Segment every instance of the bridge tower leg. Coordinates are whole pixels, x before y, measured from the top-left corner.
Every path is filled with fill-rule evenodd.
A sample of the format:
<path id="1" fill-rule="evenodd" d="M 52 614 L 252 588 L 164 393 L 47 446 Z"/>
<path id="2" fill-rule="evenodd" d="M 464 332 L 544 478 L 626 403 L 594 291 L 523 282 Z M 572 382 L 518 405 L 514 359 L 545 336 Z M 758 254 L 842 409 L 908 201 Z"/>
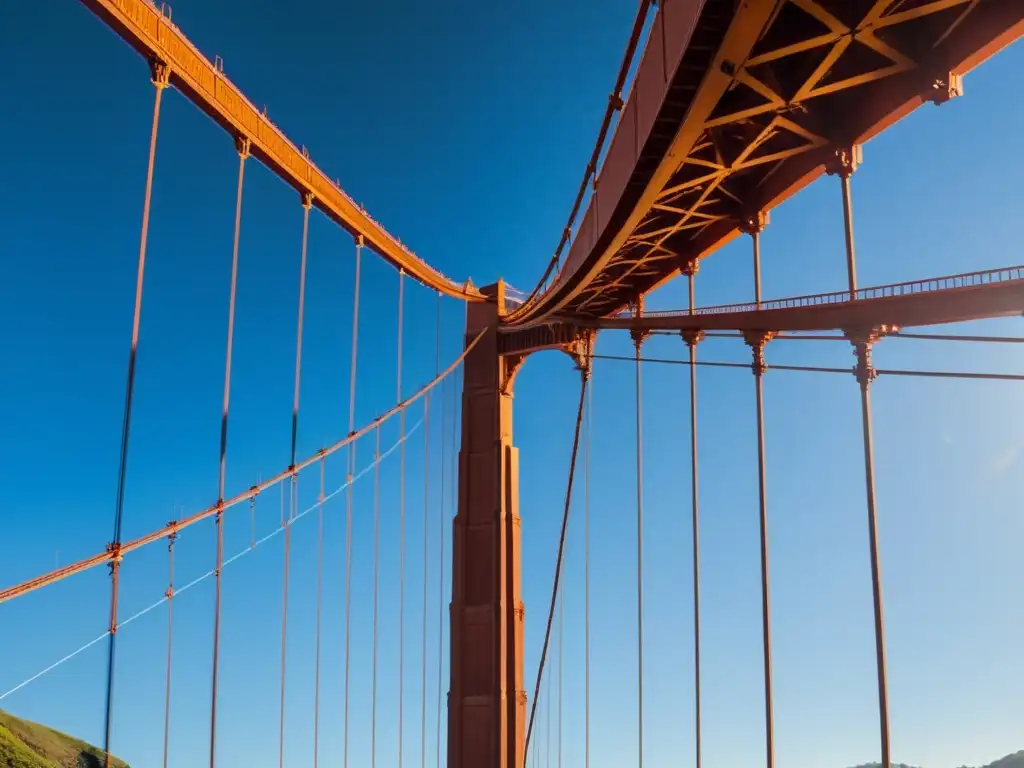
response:
<path id="1" fill-rule="evenodd" d="M 466 344 L 484 330 L 485 334 L 465 359 L 462 401 L 462 428 L 459 461 L 458 509 L 453 526 L 452 602 L 450 608 L 451 644 L 448 757 L 448 768 L 523 768 L 526 723 L 526 695 L 523 683 L 524 610 L 521 594 L 521 534 L 518 510 L 518 453 L 512 442 L 512 408 L 511 377 L 517 362 L 499 354 L 496 326 L 504 307 L 504 285 L 499 283 L 482 290 L 492 301 L 467 305 Z"/>

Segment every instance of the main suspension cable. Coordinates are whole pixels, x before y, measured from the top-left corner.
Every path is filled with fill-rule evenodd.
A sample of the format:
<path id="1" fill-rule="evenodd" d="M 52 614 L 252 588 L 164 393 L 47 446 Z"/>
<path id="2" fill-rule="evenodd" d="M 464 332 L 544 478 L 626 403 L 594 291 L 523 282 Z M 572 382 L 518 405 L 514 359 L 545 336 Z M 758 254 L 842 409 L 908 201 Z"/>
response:
<path id="1" fill-rule="evenodd" d="M 553 585 L 541 655 L 539 663 L 524 750 L 528 754 L 535 722 L 538 699 L 551 636 L 552 627 L 559 588 L 569 514 L 576 463 L 579 447 L 582 422 L 589 376 L 585 372 L 581 377 L 581 385 L 567 485 L 563 515 L 555 566 Z"/>
<path id="2" fill-rule="evenodd" d="M 108 548 L 101 552 L 20 583 L 0 590 L 0 604 L 21 596 L 108 562 L 166 538 L 172 530 L 180 531 L 215 515 L 219 508 L 227 509 L 251 500 L 268 489 L 280 483 L 326 456 L 333 454 L 374 430 L 378 422 L 383 423 L 407 409 L 424 397 L 446 377 L 456 370 L 484 336 L 486 329 L 478 333 L 455 360 L 436 378 L 421 387 L 401 403 L 389 409 L 359 429 L 349 434 L 294 465 L 287 468 L 226 500 L 223 505 L 214 504 L 194 513 L 171 525 L 166 525 L 128 542 L 123 542 L 116 554 Z"/>
<path id="3" fill-rule="evenodd" d="M 350 480 L 346 494 L 345 577 L 345 611 L 344 704 L 343 763 L 344 768 L 348 768 L 350 661 L 351 614 L 352 534 L 352 484 Z M 353 307 L 349 405 L 349 433 L 354 432 L 358 350 L 359 309 L 361 258 L 364 241 L 361 234 L 356 241 L 355 262 L 355 277 Z M 347 473 L 350 479 L 355 469 L 355 440 L 349 444 Z"/>
<path id="4" fill-rule="evenodd" d="M 110 634 L 108 630 L 11 688 L 0 694 L 0 703 L 4 700 L 104 640 Z M 283 531 L 284 526 L 279 526 L 223 562 L 223 567 L 227 567 Z M 119 628 L 123 628 L 172 599 L 165 593 L 160 599 L 119 623 Z M 177 597 L 214 575 L 215 571 L 211 570 L 173 591 L 173 598 Z M 297 514 L 291 521 L 286 521 L 286 525 L 292 525 L 322 505 L 318 503 Z M 350 483 L 346 482 L 325 497 L 323 501 L 328 501 L 347 489 Z M 355 475 L 352 482 L 359 480 L 369 473 L 376 466 L 375 461 Z M 409 430 L 404 439 L 407 440 L 424 424 L 420 418 Z M 381 456 L 381 460 L 388 458 L 399 448 L 402 440 L 394 444 Z M 177 525 L 165 537 L 179 534 L 181 526 Z"/>

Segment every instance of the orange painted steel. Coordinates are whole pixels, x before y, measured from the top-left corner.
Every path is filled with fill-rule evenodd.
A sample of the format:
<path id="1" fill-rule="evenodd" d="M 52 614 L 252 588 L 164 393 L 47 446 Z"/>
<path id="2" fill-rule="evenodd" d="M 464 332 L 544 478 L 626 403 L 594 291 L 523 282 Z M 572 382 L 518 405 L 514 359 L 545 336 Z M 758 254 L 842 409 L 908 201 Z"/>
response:
<path id="1" fill-rule="evenodd" d="M 544 287 L 553 270 L 558 266 L 564 248 L 571 241 L 572 228 L 586 195 L 587 187 L 596 176 L 601 156 L 615 114 L 623 108 L 622 91 L 625 86 L 634 58 L 653 0 L 641 0 L 626 50 L 622 60 L 613 91 L 609 96 L 609 100 L 596 142 L 561 237 L 547 268 L 532 291 L 523 297 L 519 304 L 530 303 Z"/>
<path id="2" fill-rule="evenodd" d="M 664 13 L 659 11 L 655 24 L 661 23 L 661 30 L 652 30 L 635 76 L 633 88 L 625 104 L 603 164 L 595 180 L 595 190 L 563 266 L 548 289 L 533 301 L 526 302 L 503 319 L 506 325 L 520 325 L 541 321 L 568 303 L 562 297 L 579 289 L 595 270 L 585 269 L 584 264 L 604 227 L 599 222 L 608 223 L 625 190 L 642 141 L 638 137 L 637 115 L 646 72 L 655 70 L 654 62 L 660 68 L 662 77 L 660 92 L 656 97 L 659 103 L 669 92 L 673 74 L 682 62 L 704 6 L 702 2 L 690 4 L 672 25 L 674 45 L 666 46 Z M 753 46 L 757 33 L 770 16 L 772 0 L 752 0 L 753 9 L 738 12 L 738 16 L 755 18 L 755 25 L 734 25 L 719 54 L 731 55 Z M 709 113 L 729 84 L 730 78 L 711 68 L 696 99 L 697 109 Z M 655 176 L 663 176 L 661 184 L 667 183 L 670 174 L 669 159 L 686 153 L 697 137 L 683 125 Z M 642 200 L 630 220 L 633 225 L 623 224 L 620 234 L 598 259 L 597 270 L 614 254 L 631 228 L 639 224 L 643 206 Z M 653 179 L 644 195 L 649 206 L 660 187 Z M 654 117 L 643 120 L 647 132 L 653 128 Z M 682 4 L 678 0 L 670 6 L 677 14 Z M 652 42 L 660 47 L 657 54 L 650 54 Z"/>
<path id="3" fill-rule="evenodd" d="M 233 136 L 248 139 L 254 156 L 301 194 L 312 194 L 314 206 L 355 236 L 363 236 L 369 247 L 387 261 L 420 282 L 449 296 L 470 301 L 480 301 L 484 298 L 470 283 L 460 284 L 445 276 L 418 257 L 375 221 L 332 180 L 310 160 L 306 151 L 298 147 L 224 75 L 222 68 L 209 61 L 161 11 L 146 0 L 80 0 L 85 6 L 145 58 L 158 60 L 170 68 L 171 82 L 200 109 Z"/>
<path id="4" fill-rule="evenodd" d="M 117 555 L 108 550 L 0 591 L 0 604 L 110 561 L 116 556 L 121 556 L 160 540 L 179 533 L 184 529 L 248 500 L 253 499 L 266 490 L 287 479 L 298 475 L 300 471 L 373 431 L 396 414 L 401 413 L 429 392 L 455 370 L 475 347 L 486 331 L 481 331 L 467 345 L 464 351 L 438 376 L 405 400 L 390 409 L 366 425 L 326 448 L 242 492 L 193 514 L 179 521 L 174 521 L 157 530 L 121 545 Z"/>
<path id="5" fill-rule="evenodd" d="M 467 305 L 467 336 L 484 337 L 474 353 L 465 359 L 462 401 L 462 446 L 459 459 L 458 512 L 452 524 L 453 538 L 450 619 L 450 687 L 448 703 L 448 767 L 520 768 L 524 765 L 527 697 L 523 682 L 524 622 L 521 576 L 521 523 L 519 513 L 518 450 L 513 443 L 513 401 L 511 388 L 515 367 L 513 359 L 500 353 L 496 329 L 504 303 L 504 287 L 502 283 L 483 289 L 495 298 L 495 303 Z"/>
<path id="6" fill-rule="evenodd" d="M 702 3 L 667 0 L 659 8 L 632 90 L 598 178 L 598 184 L 562 269 L 545 292 L 504 317 L 505 324 L 522 327 L 546 322 L 559 312 L 605 317 L 674 276 L 682 263 L 702 258 L 737 236 L 746 220 L 779 204 L 835 165 L 837 158 L 856 156 L 857 147 L 928 101 L 940 102 L 959 94 L 962 75 L 1024 34 L 1024 5 L 993 0 L 933 0 L 913 9 L 891 12 L 883 0 L 863 0 L 853 9 L 864 12 L 857 24 L 848 28 L 814 0 L 751 0 L 742 4 L 706 0 Z M 777 59 L 819 49 L 825 57 L 806 81 L 792 84 L 796 95 L 781 96 L 761 80 L 759 71 Z M 911 33 L 945 13 L 946 31 L 916 61 L 882 39 L 879 30 Z M 887 65 L 836 81 L 832 69 L 854 42 L 883 53 Z M 796 35 L 804 30 L 791 20 L 796 12 L 828 28 L 827 34 L 810 35 L 793 45 L 781 45 L 778 25 Z M 844 118 L 813 131 L 806 126 L 834 112 Z M 793 145 L 776 151 L 771 144 L 785 133 Z M 742 175 L 741 184 L 731 191 L 725 186 Z M 694 71 L 700 72 L 699 87 L 691 83 Z M 661 111 L 650 106 L 657 96 Z M 732 103 L 746 96 L 751 103 Z M 724 15 L 729 27 L 721 34 Z"/>
<path id="7" fill-rule="evenodd" d="M 821 331 L 839 329 L 870 328 L 880 323 L 902 327 L 933 325 L 1024 314 L 1024 266 L 860 289 L 856 293 L 857 299 L 851 301 L 849 290 L 763 302 L 761 311 L 753 303 L 697 308 L 691 313 L 687 310 L 645 313 L 642 317 L 625 316 L 599 319 L 578 318 L 579 325 L 606 329 L 653 330 L 726 330 Z"/>

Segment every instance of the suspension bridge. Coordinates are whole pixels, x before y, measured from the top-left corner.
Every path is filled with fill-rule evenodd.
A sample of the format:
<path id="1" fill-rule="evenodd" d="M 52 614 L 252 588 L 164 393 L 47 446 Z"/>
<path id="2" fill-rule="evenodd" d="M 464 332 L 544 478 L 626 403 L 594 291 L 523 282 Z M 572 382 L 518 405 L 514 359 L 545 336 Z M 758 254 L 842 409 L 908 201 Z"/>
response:
<path id="1" fill-rule="evenodd" d="M 758 688 L 764 765 L 775 768 L 777 747 L 766 414 L 773 405 L 763 389 L 769 370 L 847 376 L 857 419 L 857 499 L 865 595 L 870 597 L 872 740 L 883 768 L 894 765 L 883 569 L 872 397 L 878 379 L 963 379 L 980 388 L 1024 379 L 1023 374 L 874 364 L 875 347 L 921 341 L 1008 348 L 1024 338 L 934 327 L 1023 315 L 1024 269 L 1012 252 L 984 268 L 871 286 L 859 281 L 854 193 L 867 142 L 917 110 L 961 98 L 966 74 L 1024 35 L 1024 3 L 1007 0 L 642 0 L 636 14 L 592 152 L 553 252 L 533 256 L 537 281 L 517 289 L 498 278 L 449 277 L 390 232 L 231 80 L 220 57 L 203 54 L 165 6 L 142 0 L 81 0 L 94 19 L 94 45 L 117 45 L 104 26 L 139 54 L 149 79 L 148 154 L 136 159 L 144 168 L 131 319 L 121 341 L 128 351 L 115 464 L 111 535 L 106 545 L 7 571 L 0 592 L 3 633 L 13 635 L 17 607 L 61 590 L 71 606 L 59 635 L 25 651 L 34 668 L 11 664 L 0 683 L 0 706 L 16 712 L 21 698 L 80 664 L 103 665 L 100 753 L 129 760 L 117 722 L 140 707 L 154 715 L 145 765 L 240 765 L 230 747 L 257 696 L 274 710 L 274 729 L 260 731 L 266 765 L 505 767 L 704 764 L 707 689 L 701 535 L 705 520 L 700 483 L 724 469 L 701 464 L 699 370 L 751 378 L 753 465 L 725 468 L 753 479 L 756 515 Z M 146 300 L 153 290 L 150 227 L 169 92 L 177 92 L 234 143 L 230 268 L 225 294 L 197 302 L 227 321 L 199 333 L 225 338 L 215 372 L 206 363 L 180 375 L 217 380 L 216 479 L 196 506 L 178 508 L 170 522 L 141 528 L 131 518 L 137 408 L 145 399 Z M 231 464 L 252 465 L 252 446 L 235 436 L 239 344 L 235 309 L 246 293 L 245 199 L 255 165 L 293 190 L 292 227 L 275 247 L 295 263 L 297 315 L 286 320 L 294 355 L 265 364 L 290 372 L 287 393 L 279 375 L 271 393 L 289 411 L 282 462 L 241 483 Z M 532 519 L 520 506 L 520 459 L 512 428 L 515 379 L 531 354 L 563 351 L 578 373 L 569 420 L 545 437 L 567 456 L 566 474 L 542 496 L 557 514 L 543 529 L 552 563 L 528 607 L 523 586 Z M 824 175 L 842 224 L 844 285 L 838 291 L 790 296 L 762 295 L 762 240 L 771 242 L 771 213 Z M 687 579 L 668 606 L 652 600 L 645 543 L 659 538 L 644 491 L 652 473 L 645 435 L 663 409 L 645 400 L 644 375 L 662 363 L 685 367 L 689 378 L 668 409 L 683 413 L 671 498 L 680 536 L 671 556 Z M 606 416 L 592 406 L 605 361 L 631 364 L 633 383 L 615 385 L 615 411 L 628 415 L 629 436 L 615 440 L 617 486 L 630 488 L 612 558 L 630 573 L 617 603 L 591 586 L 602 561 L 591 549 L 592 454 Z M 307 347 L 316 323 L 338 329 L 340 310 L 312 311 L 326 273 L 316 265 L 317 235 L 329 230 L 344 245 L 331 274 L 352 292 L 344 323 L 348 391 L 329 431 L 302 406 L 324 346 Z M 699 303 L 699 272 L 727 248 L 745 248 L 751 297 L 737 304 Z M 243 603 L 250 610 L 274 608 L 259 642 L 274 641 L 275 671 L 251 669 L 227 682 L 222 669 L 251 654 L 252 634 L 231 631 Z M 631 672 L 601 691 L 592 657 L 595 621 L 609 621 L 629 636 L 615 651 Z M 162 647 L 147 646 L 148 688 L 133 686 L 123 663 L 125 635 L 161 614 L 166 617 Z M 854 352 L 853 366 L 773 362 L 773 352 L 791 342 L 803 349 L 842 346 Z M 590 713 L 601 697 L 622 698 L 627 687 L 629 707 L 615 711 L 616 749 L 599 751 Z M 650 624 L 662 610 L 686 616 L 686 637 L 651 662 Z M 687 732 L 685 752 L 649 751 L 652 728 Z M 657 695 L 667 655 L 686 673 L 687 688 Z M 263 585 L 274 570 L 274 598 L 231 591 L 245 573 Z M 727 339 L 748 358 L 723 360 L 701 353 L 710 339 Z M 203 617 L 179 608 L 193 588 L 211 591 Z M 361 387 L 360 375 L 387 357 L 389 383 Z M 191 746 L 183 758 L 175 704 L 186 699 Z M 685 357 L 668 359 L 647 353 L 659 337 L 672 337 Z M 252 341 L 244 374 L 249 389 L 266 374 Z M 621 355 L 600 345 L 626 332 L 633 352 Z M 103 626 L 83 617 L 100 595 L 103 599 Z M 51 524 L 40 514 L 27 516 L 39 536 Z M 571 701 L 565 690 L 566 668 L 580 682 Z M 183 670 L 202 654 L 204 678 Z M 394 336 L 387 351 L 376 341 L 383 326 Z M 530 613 L 536 646 L 527 648 L 526 610 Z M 304 700 L 296 716 L 296 666 Z M 5 120 L 31 121 L 33 116 L 9 110 Z"/>

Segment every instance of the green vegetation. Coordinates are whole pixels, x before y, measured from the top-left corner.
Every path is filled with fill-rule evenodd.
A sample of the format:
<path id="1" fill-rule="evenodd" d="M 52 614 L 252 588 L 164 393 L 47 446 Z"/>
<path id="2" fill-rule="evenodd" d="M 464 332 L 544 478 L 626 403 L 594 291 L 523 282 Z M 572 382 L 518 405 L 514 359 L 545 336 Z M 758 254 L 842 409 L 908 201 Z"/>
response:
<path id="1" fill-rule="evenodd" d="M 72 737 L 38 724 L 22 720 L 0 710 L 0 768 L 104 768 L 103 751 Z M 128 768 L 127 764 L 113 757 L 111 764 L 114 768 Z M 1001 766 L 998 768 L 1017 768 L 1014 766 Z"/>
<path id="2" fill-rule="evenodd" d="M 41 725 L 19 719 L 0 710 L 0 768 L 103 768 L 104 763 L 102 751 L 82 741 Z M 980 768 L 1024 768 L 1024 749 L 995 761 Z M 112 758 L 112 768 L 130 768 L 127 764 L 116 758 Z M 880 768 L 879 763 L 870 763 L 856 768 Z M 892 768 L 914 768 L 903 764 L 893 764 Z"/>
<path id="3" fill-rule="evenodd" d="M 982 768 L 1024 768 L 1024 750 L 1023 750 L 1007 756 L 981 767 Z M 880 768 L 880 763 L 871 763 L 857 768 Z M 915 767 L 894 763 L 891 768 L 913 768 Z M 970 768 L 967 766 L 962 766 L 959 768 Z"/>

